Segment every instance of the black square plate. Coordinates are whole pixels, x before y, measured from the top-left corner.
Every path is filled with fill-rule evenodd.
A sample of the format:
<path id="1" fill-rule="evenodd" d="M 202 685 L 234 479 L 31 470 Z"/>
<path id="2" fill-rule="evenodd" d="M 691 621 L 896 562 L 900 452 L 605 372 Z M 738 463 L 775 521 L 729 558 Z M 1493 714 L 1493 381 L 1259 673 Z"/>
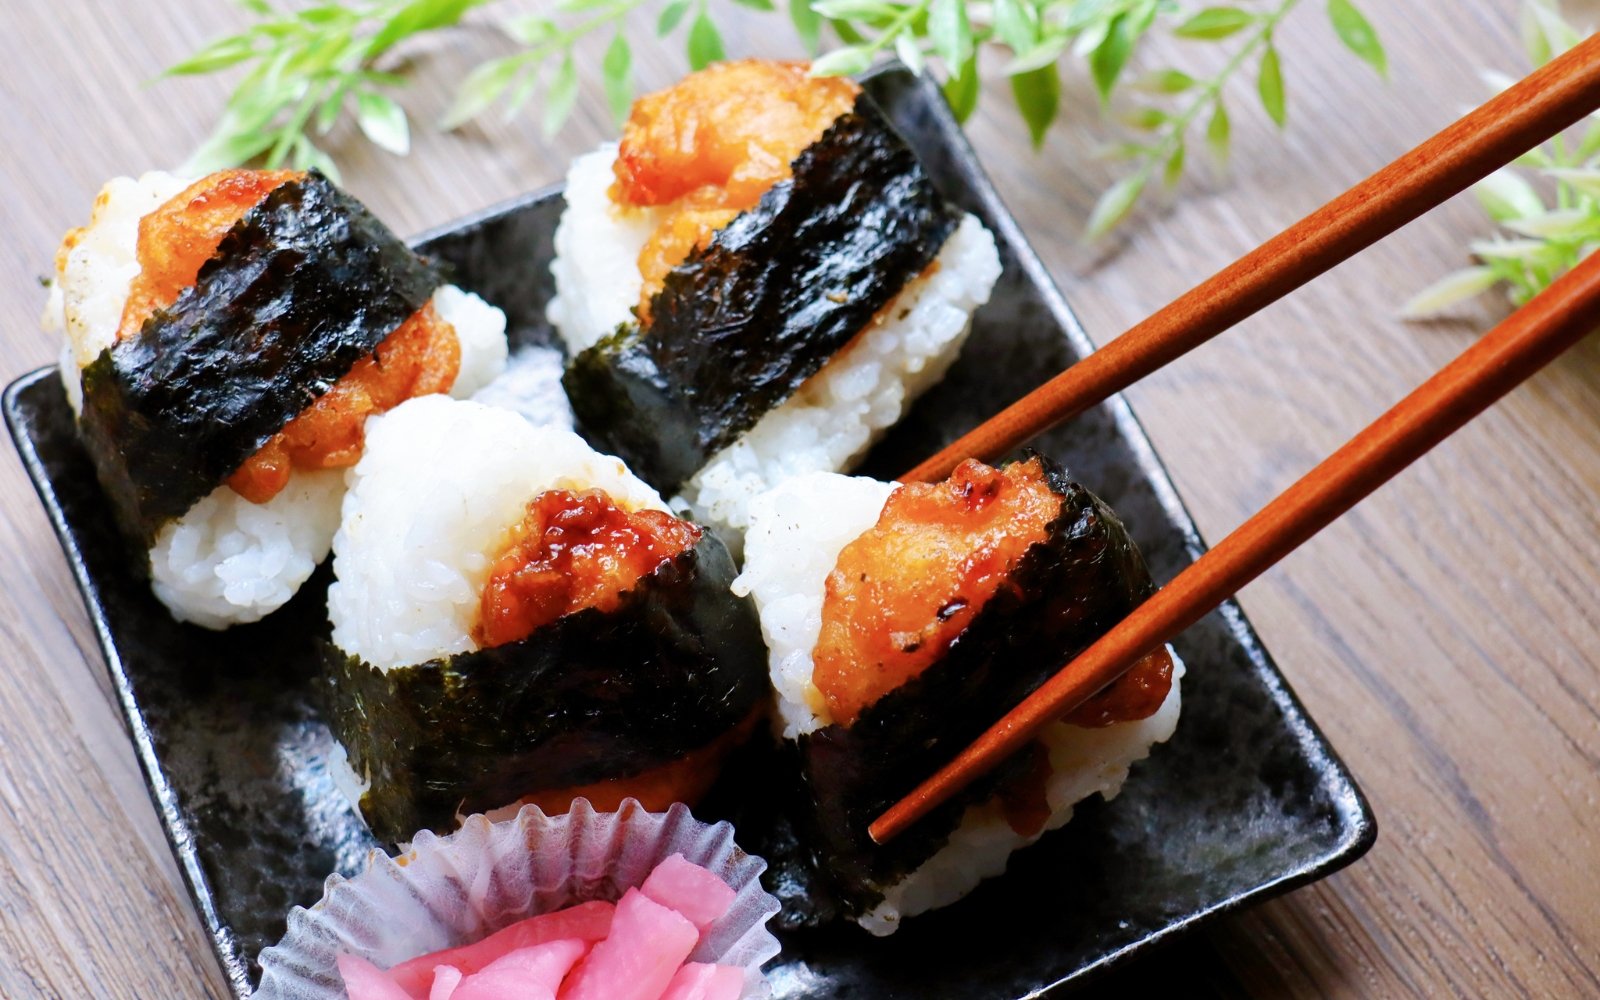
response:
<path id="1" fill-rule="evenodd" d="M 790 935 L 768 971 L 781 998 L 1017 998 L 1076 983 L 1207 919 L 1317 879 L 1358 859 L 1375 841 L 1376 824 L 1359 789 L 1287 686 L 1236 605 L 1229 603 L 1175 642 L 1188 667 L 1177 734 L 1139 765 L 1113 802 L 1085 801 L 1072 823 L 1012 858 L 1009 872 L 948 909 L 910 920 L 893 938 L 873 939 L 852 925 Z M 17 379 L 3 396 L 6 419 L 85 598 L 154 799 L 202 919 L 237 995 L 247 997 L 259 972 L 254 957 L 281 935 L 290 906 L 316 902 L 329 872 L 354 873 L 375 843 L 329 780 L 326 763 L 332 741 L 310 694 L 316 661 L 308 639 L 325 618 L 326 565 L 289 605 L 263 622 L 216 633 L 173 622 L 130 561 L 76 434 L 54 367 Z M 946 196 L 983 219 L 997 237 L 1005 270 L 956 366 L 872 452 L 862 471 L 887 479 L 905 470 L 1093 348 L 993 189 L 934 85 L 895 67 L 870 75 L 864 84 L 903 131 Z M 1170 579 L 1203 550 L 1195 528 L 1133 415 L 1118 397 L 1036 442 L 1121 513 L 1160 583 Z M 454 267 L 454 279 L 507 311 L 513 346 L 552 342 L 543 307 L 554 290 L 548 270 L 562 195 L 551 188 L 425 235 L 416 245 Z"/>

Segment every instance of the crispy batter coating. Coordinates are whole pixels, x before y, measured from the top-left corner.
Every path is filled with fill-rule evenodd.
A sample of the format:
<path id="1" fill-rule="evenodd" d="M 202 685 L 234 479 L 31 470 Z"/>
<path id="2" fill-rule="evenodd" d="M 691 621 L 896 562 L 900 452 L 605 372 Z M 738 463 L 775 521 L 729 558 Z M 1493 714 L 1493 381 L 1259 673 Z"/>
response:
<path id="1" fill-rule="evenodd" d="M 665 512 L 647 509 L 629 513 L 615 505 L 603 491 L 597 489 L 576 493 L 565 490 L 548 490 L 530 502 L 525 519 L 514 527 L 502 555 L 495 562 L 481 596 L 479 619 L 473 635 L 481 648 L 491 648 L 526 638 L 536 629 L 564 615 L 589 607 L 611 612 L 620 603 L 621 595 L 661 564 L 693 546 L 700 538 L 700 529 Z"/>
<path id="2" fill-rule="evenodd" d="M 223 237 L 251 209 L 276 187 L 304 176 L 303 172 L 230 169 L 211 174 L 197 181 L 140 220 L 137 254 L 141 270 L 132 282 L 118 332 L 119 339 L 134 336 L 154 310 L 170 306 L 184 288 L 194 285 L 199 270 L 215 253 Z"/>
<path id="3" fill-rule="evenodd" d="M 640 309 L 641 322 L 648 322 L 649 299 L 659 290 L 667 273 L 742 211 L 752 207 L 773 184 L 792 175 L 790 165 L 803 149 L 815 142 L 835 119 L 851 109 L 861 88 L 844 77 L 811 78 L 807 63 L 749 59 L 713 65 L 690 75 L 672 87 L 638 99 L 626 124 L 616 163 L 612 199 L 623 206 L 674 206 L 642 250 L 638 261 L 644 280 Z"/>
<path id="4" fill-rule="evenodd" d="M 862 710 L 935 663 L 1000 587 L 1031 545 L 1045 539 L 1047 526 L 1061 511 L 1061 499 L 1050 488 L 1036 459 L 998 470 L 969 459 L 943 483 L 905 483 L 890 496 L 876 525 L 846 546 L 827 581 L 821 633 L 814 654 L 813 682 L 826 699 L 834 721 L 849 726 Z"/>
<path id="5" fill-rule="evenodd" d="M 849 726 L 866 707 L 920 674 L 939 659 L 1008 578 L 1030 546 L 1045 540 L 1049 524 L 1061 511 L 1061 497 L 1052 491 L 1036 458 L 998 470 L 968 459 L 944 483 L 908 483 L 891 494 L 876 525 L 846 546 L 826 584 L 822 628 L 814 653 L 813 683 L 826 701 L 834 722 Z M 1164 648 L 1140 661 L 1130 672 L 1062 720 L 1086 728 L 1149 717 L 1158 709 L 1170 689 L 1172 664 Z"/>

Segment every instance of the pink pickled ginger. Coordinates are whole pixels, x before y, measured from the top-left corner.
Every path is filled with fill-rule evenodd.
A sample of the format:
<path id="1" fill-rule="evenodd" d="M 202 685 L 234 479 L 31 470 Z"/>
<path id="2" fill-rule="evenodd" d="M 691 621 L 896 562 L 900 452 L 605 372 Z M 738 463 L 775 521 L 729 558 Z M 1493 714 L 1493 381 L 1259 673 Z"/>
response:
<path id="1" fill-rule="evenodd" d="M 384 972 L 360 957 L 346 953 L 340 953 L 336 959 L 338 968 L 350 1000 L 413 1000 L 410 996 L 402 989 Z"/>
<path id="2" fill-rule="evenodd" d="M 694 963 L 687 963 L 678 970 L 661 1000 L 738 1000 L 743 988 L 744 971 L 739 967 Z"/>
<path id="3" fill-rule="evenodd" d="M 678 969 L 698 942 L 699 932 L 692 922 L 676 911 L 654 901 L 631 887 L 617 905 L 609 936 L 595 945 L 587 958 L 569 978 L 560 995 L 563 1000 L 660 1000 Z"/>
<path id="4" fill-rule="evenodd" d="M 682 854 L 673 854 L 656 867 L 640 889 L 643 894 L 655 902 L 677 911 L 692 922 L 701 933 L 727 912 L 737 893 L 711 871 L 687 861 Z"/>
<path id="5" fill-rule="evenodd" d="M 609 934 L 614 908 L 612 903 L 592 901 L 562 910 L 529 918 L 512 925 L 474 944 L 443 950 L 409 960 L 390 969 L 387 975 L 414 998 L 428 997 L 436 966 L 447 965 L 457 968 L 465 975 L 473 974 L 513 951 L 562 939 L 577 939 L 589 942 L 601 940 Z"/>
<path id="6" fill-rule="evenodd" d="M 588 942 L 576 939 L 564 939 L 512 951 L 464 979 L 449 1000 L 552 1000 L 568 972 L 589 948 Z"/>

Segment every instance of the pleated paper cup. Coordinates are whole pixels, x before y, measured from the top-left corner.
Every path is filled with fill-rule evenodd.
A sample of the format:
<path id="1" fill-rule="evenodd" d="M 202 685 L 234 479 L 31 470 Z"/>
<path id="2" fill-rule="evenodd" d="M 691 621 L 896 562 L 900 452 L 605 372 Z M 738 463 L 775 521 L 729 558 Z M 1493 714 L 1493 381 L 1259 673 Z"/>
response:
<path id="1" fill-rule="evenodd" d="M 383 969 L 438 950 L 472 943 L 521 920 L 593 900 L 618 901 L 628 888 L 640 886 L 659 862 L 676 853 L 716 874 L 738 893 L 728 912 L 706 931 L 688 961 L 736 966 L 745 969 L 744 998 L 765 997 L 771 992 L 760 966 L 779 952 L 781 946 L 764 925 L 779 909 L 778 901 L 762 889 L 759 877 L 767 863 L 735 845 L 733 827 L 725 822 L 709 825 L 697 821 L 686 806 L 675 803 L 666 813 L 649 813 L 635 800 L 627 799 L 616 813 L 596 813 L 586 799 L 578 798 L 567 815 L 547 817 L 535 806 L 526 806 L 512 819 L 496 823 L 476 814 L 449 836 L 419 833 L 408 852 L 396 858 L 374 849 L 363 872 L 350 879 L 334 874 L 327 879 L 323 898 L 310 908 L 294 907 L 283 939 L 261 952 L 262 980 L 252 1000 L 345 1000 L 346 992 L 336 964 L 340 952 L 356 955 Z"/>

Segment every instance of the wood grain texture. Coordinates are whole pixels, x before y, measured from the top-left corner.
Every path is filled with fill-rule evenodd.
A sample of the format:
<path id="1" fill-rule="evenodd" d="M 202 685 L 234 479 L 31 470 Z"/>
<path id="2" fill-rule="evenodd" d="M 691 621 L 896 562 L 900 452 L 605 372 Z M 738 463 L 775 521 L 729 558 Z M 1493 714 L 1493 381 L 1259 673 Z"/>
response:
<path id="1" fill-rule="evenodd" d="M 1398 229 L 1600 109 L 1600 35 L 1583 41 L 1258 246 L 983 423 L 900 477 L 904 481 L 940 481 L 968 457 L 993 462 L 1175 360 Z"/>
<path id="2" fill-rule="evenodd" d="M 1600 669 L 1600 345 L 1591 338 L 1242 592 L 1243 604 L 1290 679 L 1373 800 L 1382 834 L 1369 857 L 1335 878 L 1244 914 L 1099 989 L 1109 995 L 1204 991 L 1229 997 L 1600 996 Z M 1064 117 L 1035 156 L 1001 82 L 988 88 L 969 133 L 1004 195 L 1092 335 L 1103 343 L 1446 124 L 1485 95 L 1477 70 L 1523 71 L 1513 0 L 1370 0 L 1362 5 L 1390 48 L 1392 79 L 1385 85 L 1334 43 L 1319 2 L 1303 3 L 1278 32 L 1289 89 L 1289 128 L 1275 136 L 1245 82 L 1231 95 L 1237 152 L 1232 177 L 1198 176 L 1132 218 L 1119 236 L 1088 249 L 1078 239 L 1095 197 L 1117 170 L 1091 154 L 1118 133 L 1097 114 L 1088 84 L 1067 80 Z M 14 451 L 0 457 L 0 813 L 0 996 L 218 998 L 226 992 L 184 897 L 113 708 L 84 610 Z M 1207 538 L 1219 539 L 1472 342 L 1505 311 L 1487 297 L 1449 321 L 1418 325 L 1393 320 L 1398 302 L 1464 262 L 1464 242 L 1488 231 L 1480 210 L 1459 198 L 1138 385 L 1128 394 Z M 13 0 L 0 6 L 0 233 L 0 379 L 52 361 L 56 348 L 36 326 L 44 298 L 37 284 L 64 229 L 80 224 L 105 178 L 178 163 L 221 108 L 225 80 L 142 83 L 240 16 L 221 0 Z M 413 155 L 403 160 L 361 145 L 342 128 L 331 138 L 350 187 L 400 232 L 413 232 L 558 179 L 568 158 L 612 132 L 595 75 L 605 38 L 581 50 L 586 82 L 572 125 L 545 144 L 531 115 L 440 136 L 418 127 Z M 423 123 L 443 113 L 451 87 L 476 60 L 510 47 L 483 23 L 406 53 L 418 77 L 400 101 Z M 727 14 L 730 53 L 794 54 L 787 26 L 757 14 Z M 637 73 L 645 86 L 661 86 L 685 69 L 676 44 L 652 44 L 646 16 L 635 27 Z M 1204 45 L 1176 43 L 1148 55 L 1203 70 L 1217 55 Z"/>

